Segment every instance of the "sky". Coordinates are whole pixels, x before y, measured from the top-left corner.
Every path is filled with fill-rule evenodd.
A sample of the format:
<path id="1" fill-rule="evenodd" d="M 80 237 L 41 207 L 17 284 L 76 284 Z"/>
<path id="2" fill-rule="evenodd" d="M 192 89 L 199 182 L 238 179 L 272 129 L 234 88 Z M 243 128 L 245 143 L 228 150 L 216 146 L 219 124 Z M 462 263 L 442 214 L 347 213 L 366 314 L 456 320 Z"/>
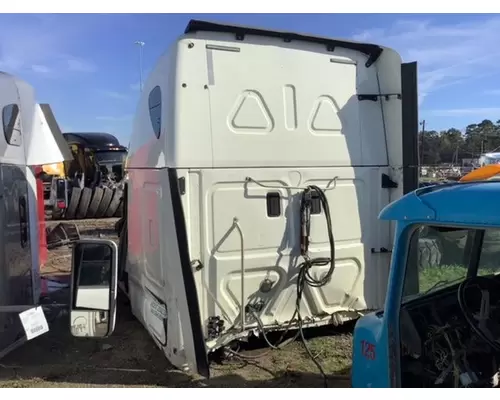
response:
<path id="1" fill-rule="evenodd" d="M 426 121 L 426 128 L 439 130 L 451 128 L 464 129 L 468 124 L 487 119 L 500 120 L 500 46 L 496 37 L 500 31 L 500 15 L 386 14 L 112 14 L 0 14 L 0 70 L 17 75 L 35 87 L 38 102 L 50 104 L 63 132 L 76 131 L 103 131 L 115 134 L 124 145 L 128 144 L 132 121 L 139 95 L 139 47 L 133 43 L 139 40 L 145 42 L 143 57 L 143 69 L 145 77 L 159 57 L 182 32 L 191 18 L 250 25 L 332 37 L 366 41 L 390 47 L 398 51 L 406 62 L 418 61 L 419 87 L 419 118 Z"/>

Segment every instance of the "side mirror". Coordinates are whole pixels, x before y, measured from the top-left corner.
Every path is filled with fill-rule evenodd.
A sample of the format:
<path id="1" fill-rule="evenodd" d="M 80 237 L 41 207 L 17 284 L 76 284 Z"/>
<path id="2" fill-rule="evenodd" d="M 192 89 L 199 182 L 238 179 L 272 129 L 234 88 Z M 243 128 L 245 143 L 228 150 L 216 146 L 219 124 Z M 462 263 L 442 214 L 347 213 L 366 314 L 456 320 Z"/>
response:
<path id="1" fill-rule="evenodd" d="M 97 239 L 86 239 L 75 242 L 73 246 L 72 263 L 70 319 L 70 327 L 72 335 L 78 337 L 105 337 L 111 335 L 114 329 L 116 314 L 117 285 L 118 267 L 118 251 L 116 243 L 111 240 Z"/>

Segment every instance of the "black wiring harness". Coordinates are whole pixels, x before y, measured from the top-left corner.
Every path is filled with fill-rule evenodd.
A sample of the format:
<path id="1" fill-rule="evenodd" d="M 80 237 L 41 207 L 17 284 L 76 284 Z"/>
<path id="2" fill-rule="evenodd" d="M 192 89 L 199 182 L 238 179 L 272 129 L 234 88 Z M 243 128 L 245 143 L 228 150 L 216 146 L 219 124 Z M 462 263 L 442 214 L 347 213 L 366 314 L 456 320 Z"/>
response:
<path id="1" fill-rule="evenodd" d="M 335 245 L 330 212 L 328 201 L 324 191 L 314 185 L 310 185 L 303 191 L 300 210 L 301 216 L 301 235 L 300 239 L 301 255 L 304 260 L 299 266 L 299 269 L 297 281 L 296 314 L 298 318 L 298 326 L 301 339 L 306 351 L 321 373 L 324 379 L 325 388 L 328 386 L 326 373 L 321 365 L 311 351 L 304 336 L 303 326 L 304 322 L 301 315 L 300 307 L 304 290 L 307 286 L 317 288 L 324 286 L 329 283 L 335 268 Z M 316 193 L 319 198 L 326 220 L 330 251 L 330 257 L 324 257 L 310 258 L 309 251 L 309 242 L 311 218 L 312 200 L 312 193 Z M 321 278 L 317 279 L 311 274 L 312 267 L 319 267 L 326 266 L 330 264 L 328 271 Z"/>
<path id="2" fill-rule="evenodd" d="M 257 314 L 252 309 L 250 312 L 257 322 L 264 339 L 271 349 L 278 350 L 291 343 L 300 336 L 302 342 L 307 353 L 320 372 L 323 378 L 325 387 L 328 387 L 328 381 L 327 376 L 322 366 L 318 361 L 316 356 L 312 353 L 305 337 L 303 328 L 304 324 L 301 314 L 301 303 L 304 290 L 307 286 L 317 288 L 324 286 L 329 283 L 335 268 L 335 242 L 332 227 L 331 217 L 328 200 L 323 190 L 314 185 L 310 185 L 303 191 L 301 200 L 300 211 L 300 220 L 301 224 L 300 237 L 300 249 L 301 255 L 304 260 L 298 267 L 296 306 L 295 311 L 286 329 L 275 344 L 271 343 L 266 334 L 264 325 Z M 330 250 L 330 257 L 324 257 L 310 258 L 309 251 L 309 243 L 311 220 L 311 214 L 313 206 L 313 193 L 316 193 L 318 197 L 325 216 L 327 227 Z M 327 272 L 320 279 L 316 279 L 311 273 L 312 267 L 322 267 L 331 264 Z M 283 340 L 292 327 L 292 324 L 296 317 L 298 322 L 298 332 L 290 339 L 283 342 Z M 228 352 L 242 359 L 257 359 L 268 353 L 268 351 L 255 357 L 241 355 L 232 350 L 228 350 Z"/>

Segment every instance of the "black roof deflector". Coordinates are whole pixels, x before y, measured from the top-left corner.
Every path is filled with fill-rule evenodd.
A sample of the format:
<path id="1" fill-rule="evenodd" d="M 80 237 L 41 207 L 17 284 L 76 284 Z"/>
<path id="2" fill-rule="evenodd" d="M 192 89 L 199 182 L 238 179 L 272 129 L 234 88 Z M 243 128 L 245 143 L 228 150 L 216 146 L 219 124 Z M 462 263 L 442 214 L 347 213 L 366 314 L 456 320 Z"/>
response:
<path id="1" fill-rule="evenodd" d="M 115 136 L 108 133 L 102 132 L 66 132 L 62 134 L 68 143 L 78 143 L 87 147 L 91 148 L 95 150 L 102 150 L 104 151 L 111 147 L 115 148 L 119 148 L 120 150 L 124 150 L 127 148 L 119 144 L 118 140 Z"/>
<path id="2" fill-rule="evenodd" d="M 237 25 L 231 25 L 211 22 L 198 20 L 190 20 L 185 30 L 184 34 L 199 32 L 199 31 L 229 33 L 235 34 L 237 40 L 244 40 L 245 35 L 250 35 L 263 36 L 283 39 L 286 42 L 291 42 L 292 40 L 310 42 L 325 45 L 328 51 L 332 51 L 337 47 L 358 51 L 367 55 L 368 59 L 365 64 L 368 68 L 378 59 L 384 48 L 374 44 L 345 41 L 332 39 L 328 38 L 288 32 L 269 30 L 258 28 L 254 28 Z"/>

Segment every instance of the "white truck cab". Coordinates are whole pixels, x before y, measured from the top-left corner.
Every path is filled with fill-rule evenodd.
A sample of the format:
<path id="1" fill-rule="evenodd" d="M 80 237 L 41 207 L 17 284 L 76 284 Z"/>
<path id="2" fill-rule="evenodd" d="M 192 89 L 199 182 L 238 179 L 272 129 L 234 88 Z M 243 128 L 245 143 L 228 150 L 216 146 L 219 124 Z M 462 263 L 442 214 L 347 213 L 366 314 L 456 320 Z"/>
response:
<path id="1" fill-rule="evenodd" d="M 64 140 L 58 129 L 47 116 L 46 112 L 51 113 L 50 107 L 41 107 L 36 101 L 34 88 L 25 81 L 4 72 L 0 72 L 0 242 L 0 358 L 25 340 L 25 336 L 18 313 L 24 309 L 37 305 L 40 297 L 39 258 L 39 224 L 34 166 L 62 161 L 71 159 L 71 152 L 61 144 Z"/>
<path id="2" fill-rule="evenodd" d="M 339 325 L 384 304 L 394 230 L 389 222 L 376 220 L 380 210 L 417 186 L 417 105 L 415 64 L 403 64 L 396 51 L 376 45 L 192 20 L 183 34 L 158 61 L 144 85 L 134 122 L 127 163 L 128 181 L 126 213 L 120 239 L 118 275 L 130 299 L 132 311 L 175 367 L 209 376 L 208 354 L 236 340 L 243 340 L 255 332 L 304 328 L 329 324 Z"/>

